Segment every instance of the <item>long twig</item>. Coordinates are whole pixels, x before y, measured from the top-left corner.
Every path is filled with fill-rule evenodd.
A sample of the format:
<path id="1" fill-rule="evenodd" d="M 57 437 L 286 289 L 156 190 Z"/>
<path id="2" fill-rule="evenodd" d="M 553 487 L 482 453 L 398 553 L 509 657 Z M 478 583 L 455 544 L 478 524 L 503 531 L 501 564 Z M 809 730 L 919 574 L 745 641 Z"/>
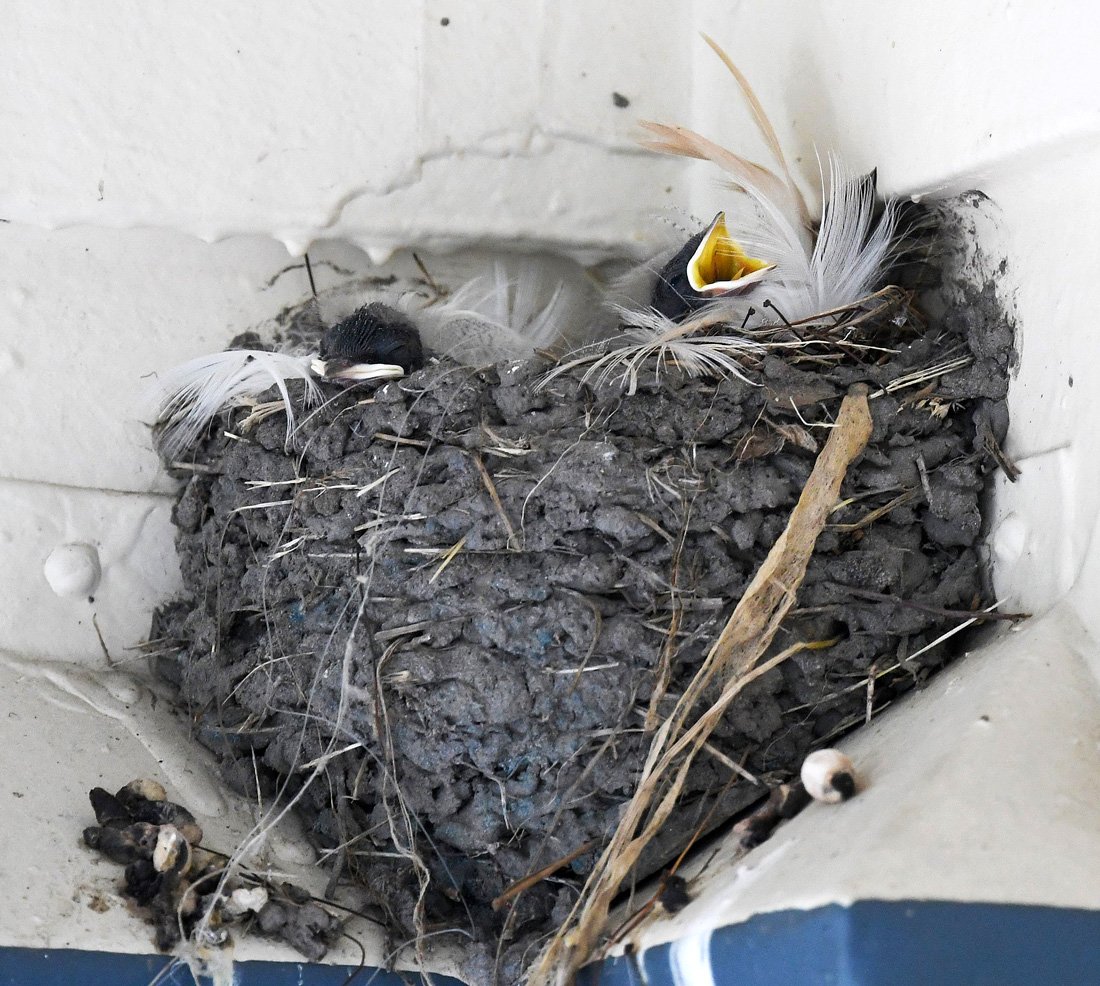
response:
<path id="1" fill-rule="evenodd" d="M 567 854 L 555 860 L 526 877 L 512 884 L 491 902 L 492 910 L 499 910 L 515 897 L 577 859 L 594 848 L 596 844 L 596 840 L 588 840 Z"/>
<path id="2" fill-rule="evenodd" d="M 971 618 L 978 621 L 1018 621 L 1029 618 L 1029 613 L 1009 613 L 942 608 L 921 602 L 915 599 L 907 599 L 892 595 L 856 587 L 837 582 L 831 583 L 858 598 L 886 603 L 916 610 L 945 618 Z"/>
<path id="3" fill-rule="evenodd" d="M 895 509 L 908 503 L 915 499 L 919 494 L 918 489 L 907 489 L 883 505 L 871 511 L 859 520 L 851 523 L 838 523 L 829 525 L 831 529 L 846 532 L 854 532 L 872 524 Z"/>
<path id="4" fill-rule="evenodd" d="M 672 675 L 672 663 L 677 651 L 677 638 L 682 620 L 683 610 L 678 592 L 680 565 L 690 522 L 692 501 L 688 501 L 683 520 L 673 553 L 670 571 L 670 602 L 672 609 L 669 625 L 659 661 L 644 727 L 647 732 L 652 732 L 659 720 L 659 706 L 667 691 Z"/>

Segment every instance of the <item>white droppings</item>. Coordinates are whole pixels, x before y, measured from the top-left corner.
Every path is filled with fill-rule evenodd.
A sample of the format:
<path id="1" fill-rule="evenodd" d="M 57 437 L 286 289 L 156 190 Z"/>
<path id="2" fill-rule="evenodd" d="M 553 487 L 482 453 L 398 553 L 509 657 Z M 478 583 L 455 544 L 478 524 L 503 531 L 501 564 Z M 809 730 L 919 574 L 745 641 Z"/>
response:
<path id="1" fill-rule="evenodd" d="M 265 888 L 261 886 L 248 889 L 239 887 L 230 894 L 224 906 L 225 910 L 232 916 L 238 916 L 252 912 L 258 912 L 268 903 L 268 894 Z"/>
<path id="2" fill-rule="evenodd" d="M 831 804 L 839 803 L 852 795 L 855 782 L 855 771 L 853 763 L 845 754 L 835 749 L 824 749 L 815 751 L 806 757 L 801 768 L 801 780 L 810 796 L 816 800 Z"/>
<path id="3" fill-rule="evenodd" d="M 184 850 L 185 841 L 181 833 L 172 825 L 165 825 L 160 826 L 153 854 L 153 864 L 155 869 L 162 873 L 172 868 L 176 865 L 180 852 Z"/>
<path id="4" fill-rule="evenodd" d="M 85 543 L 67 543 L 55 547 L 47 558 L 43 566 L 43 573 L 52 590 L 60 597 L 73 598 L 86 597 L 94 592 L 100 579 L 101 571 L 98 553 L 94 547 Z"/>

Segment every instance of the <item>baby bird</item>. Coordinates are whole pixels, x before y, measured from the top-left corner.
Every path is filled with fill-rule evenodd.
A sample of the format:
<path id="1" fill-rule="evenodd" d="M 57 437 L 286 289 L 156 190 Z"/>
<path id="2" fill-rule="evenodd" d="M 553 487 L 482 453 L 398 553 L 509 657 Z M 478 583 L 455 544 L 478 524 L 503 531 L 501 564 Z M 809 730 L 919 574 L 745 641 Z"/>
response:
<path id="1" fill-rule="evenodd" d="M 390 377 L 400 377 L 421 367 L 425 363 L 419 331 L 408 317 L 396 309 L 380 302 L 373 302 L 358 309 L 351 315 L 325 331 L 321 339 L 318 357 L 311 362 L 311 369 L 326 380 L 357 381 Z"/>

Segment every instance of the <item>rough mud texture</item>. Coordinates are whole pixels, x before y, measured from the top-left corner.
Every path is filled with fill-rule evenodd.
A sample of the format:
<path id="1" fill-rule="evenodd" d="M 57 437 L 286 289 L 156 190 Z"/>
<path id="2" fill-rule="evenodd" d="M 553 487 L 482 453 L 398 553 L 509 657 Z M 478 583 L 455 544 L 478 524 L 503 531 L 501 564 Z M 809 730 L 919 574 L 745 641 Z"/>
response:
<path id="1" fill-rule="evenodd" d="M 231 439 L 219 427 L 198 450 L 174 515 L 187 598 L 157 612 L 152 633 L 162 648 L 160 672 L 177 683 L 203 743 L 222 756 L 227 782 L 248 791 L 257 776 L 267 798 L 311 781 L 300 803 L 311 837 L 365 892 L 398 941 L 421 931 L 457 926 L 472 935 L 471 981 L 511 983 L 575 900 L 576 889 L 629 797 L 651 739 L 642 728 L 663 653 L 671 656 L 672 682 L 659 710 L 671 708 L 783 526 L 809 474 L 826 425 L 851 383 L 865 382 L 874 392 L 910 372 L 968 353 L 974 362 L 957 372 L 870 400 L 875 424 L 871 445 L 852 469 L 776 647 L 798 640 L 838 641 L 828 648 L 799 653 L 745 692 L 712 738 L 715 748 L 767 781 L 794 775 L 804 754 L 863 721 L 868 669 L 889 670 L 875 685 L 878 711 L 948 659 L 944 648 L 909 657 L 961 619 L 946 612 L 988 605 L 978 547 L 983 486 L 991 469 L 990 438 L 1003 439 L 1012 333 L 991 290 L 948 308 L 929 325 L 903 305 L 865 323 L 857 338 L 895 349 L 791 364 L 773 356 L 747 368 L 758 387 L 736 380 L 687 380 L 671 369 L 643 375 L 637 394 L 581 383 L 579 369 L 538 389 L 549 364 L 537 361 L 474 370 L 439 361 L 399 382 L 326 389 L 327 404 L 302 425 L 286 452 L 281 415 Z M 731 778 L 720 759 L 703 754 L 687 781 L 675 824 L 646 857 L 640 876 L 668 865 Z M 515 881 L 589 843 L 593 848 L 498 912 L 489 903 Z M 765 791 L 741 780 L 724 792 L 714 825 L 757 801 Z M 429 880 L 421 915 L 416 912 L 423 862 Z"/>

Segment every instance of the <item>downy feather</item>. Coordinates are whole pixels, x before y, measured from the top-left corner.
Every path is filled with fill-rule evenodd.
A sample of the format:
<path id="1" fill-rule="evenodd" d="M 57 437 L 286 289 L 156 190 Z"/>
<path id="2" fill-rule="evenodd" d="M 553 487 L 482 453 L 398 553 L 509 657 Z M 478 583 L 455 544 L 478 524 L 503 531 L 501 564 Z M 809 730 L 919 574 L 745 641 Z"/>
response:
<path id="1" fill-rule="evenodd" d="M 678 322 L 643 303 L 623 304 L 621 297 L 608 302 L 626 328 L 627 342 L 614 348 L 581 352 L 561 370 L 588 364 L 587 378 L 606 380 L 618 375 L 633 390 L 641 362 L 650 357 L 675 361 L 686 373 L 719 372 L 745 378 L 737 357 L 800 343 L 754 342 L 737 332 L 779 322 L 781 318 L 763 309 L 766 301 L 791 322 L 812 322 L 824 313 L 852 306 L 875 290 L 896 245 L 897 204 L 890 200 L 875 223 L 875 183 L 871 176 L 856 176 L 830 155 L 827 177 L 822 171 L 823 216 L 815 235 L 804 198 L 793 179 L 775 131 L 749 83 L 721 48 L 705 34 L 704 38 L 733 75 L 768 146 L 780 165 L 783 177 L 685 128 L 652 123 L 641 124 L 658 139 L 641 140 L 643 146 L 715 163 L 731 176 L 734 187 L 743 193 L 745 208 L 731 214 L 726 222 L 739 248 L 775 267 L 745 289 L 711 299 Z M 651 285 L 673 255 L 667 251 L 612 287 Z M 699 333 L 728 326 L 721 337 Z"/>
<path id="2" fill-rule="evenodd" d="M 579 325 L 584 308 L 580 290 L 564 280 L 554 280 L 536 261 L 527 261 L 510 270 L 498 261 L 491 273 L 477 277 L 458 288 L 443 303 L 424 308 L 415 314 L 429 347 L 468 364 L 480 364 L 530 356 L 535 350 L 556 344 L 562 334 Z"/>
<path id="3" fill-rule="evenodd" d="M 319 399 L 319 391 L 310 372 L 310 362 L 317 354 L 298 356 L 258 350 L 231 350 L 195 358 L 162 374 L 155 387 L 157 402 L 157 421 L 164 426 L 158 442 L 168 460 L 175 460 L 199 437 L 214 417 L 223 409 L 247 398 L 256 398 L 272 388 L 276 388 L 286 408 L 288 441 L 294 426 L 294 405 L 287 386 L 289 380 L 302 380 L 305 384 L 305 402 L 309 404 Z"/>

